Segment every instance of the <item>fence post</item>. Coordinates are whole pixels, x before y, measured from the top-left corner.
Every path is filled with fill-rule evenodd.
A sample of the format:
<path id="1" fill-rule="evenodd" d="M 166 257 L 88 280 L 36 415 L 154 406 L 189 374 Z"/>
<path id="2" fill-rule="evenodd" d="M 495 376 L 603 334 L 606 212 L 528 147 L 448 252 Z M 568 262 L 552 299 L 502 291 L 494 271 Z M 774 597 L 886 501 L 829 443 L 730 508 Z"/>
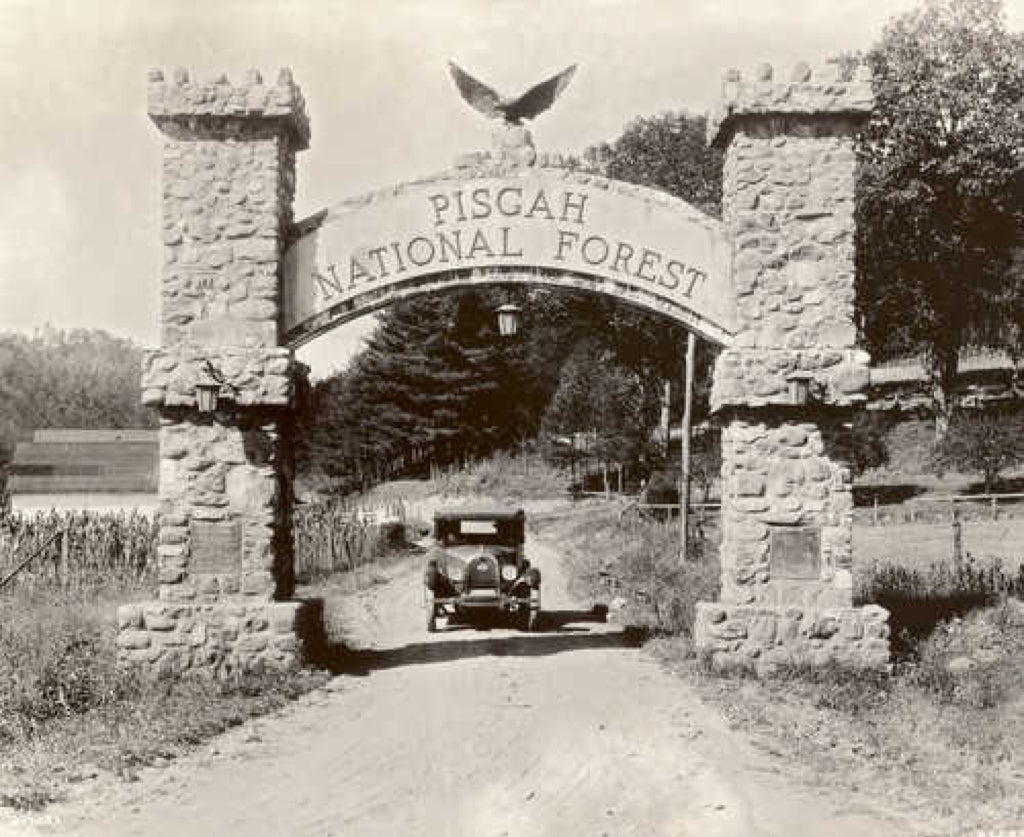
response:
<path id="1" fill-rule="evenodd" d="M 60 541 L 60 548 L 58 572 L 58 585 L 60 589 L 65 590 L 69 588 L 68 570 L 70 565 L 70 522 L 66 521 L 61 534 Z"/>
<path id="2" fill-rule="evenodd" d="M 953 560 L 954 564 L 958 569 L 962 561 L 962 532 L 959 511 L 954 505 L 952 507 Z"/>
<path id="3" fill-rule="evenodd" d="M 873 525 L 877 527 L 879 523 L 878 514 L 878 498 L 876 494 L 873 499 Z"/>
<path id="4" fill-rule="evenodd" d="M 998 510 L 997 497 L 993 495 L 990 500 L 991 506 L 992 516 L 992 520 L 995 521 L 998 519 Z"/>

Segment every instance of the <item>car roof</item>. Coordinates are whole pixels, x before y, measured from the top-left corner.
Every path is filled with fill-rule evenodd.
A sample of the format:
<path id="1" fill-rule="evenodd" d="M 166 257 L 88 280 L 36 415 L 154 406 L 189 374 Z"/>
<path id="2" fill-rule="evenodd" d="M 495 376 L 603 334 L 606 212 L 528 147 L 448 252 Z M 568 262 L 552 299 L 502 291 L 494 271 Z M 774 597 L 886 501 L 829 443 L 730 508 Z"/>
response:
<path id="1" fill-rule="evenodd" d="M 493 508 L 474 508 L 472 509 L 448 509 L 436 511 L 434 515 L 435 521 L 444 520 L 483 520 L 514 521 L 526 519 L 523 509 Z"/>

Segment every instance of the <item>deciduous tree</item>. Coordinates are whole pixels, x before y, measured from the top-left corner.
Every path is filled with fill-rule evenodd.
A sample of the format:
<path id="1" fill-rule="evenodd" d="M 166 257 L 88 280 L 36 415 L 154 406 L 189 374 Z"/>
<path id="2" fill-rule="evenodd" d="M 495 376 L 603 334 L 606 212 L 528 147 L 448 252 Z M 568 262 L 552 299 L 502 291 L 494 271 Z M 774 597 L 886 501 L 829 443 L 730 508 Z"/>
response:
<path id="1" fill-rule="evenodd" d="M 936 463 L 940 470 L 951 469 L 964 473 L 975 473 L 983 476 L 985 493 L 992 493 L 1002 473 L 1024 462 L 1024 417 L 1010 413 L 986 413 L 979 410 L 957 412 L 950 424 L 947 434 L 938 444 L 935 451 Z"/>
<path id="2" fill-rule="evenodd" d="M 1024 38 L 1005 29 L 1000 0 L 927 0 L 922 7 L 893 19 L 868 57 L 874 77 L 875 111 L 859 143 L 861 169 L 858 186 L 858 304 L 864 333 L 873 352 L 880 357 L 912 352 L 925 355 L 934 384 L 938 434 L 948 425 L 959 350 L 965 343 L 997 343 L 1008 335 L 1006 319 L 1022 288 L 1011 287 L 1009 266 L 1015 246 L 1021 245 L 1022 197 L 1021 150 L 1024 145 Z"/>

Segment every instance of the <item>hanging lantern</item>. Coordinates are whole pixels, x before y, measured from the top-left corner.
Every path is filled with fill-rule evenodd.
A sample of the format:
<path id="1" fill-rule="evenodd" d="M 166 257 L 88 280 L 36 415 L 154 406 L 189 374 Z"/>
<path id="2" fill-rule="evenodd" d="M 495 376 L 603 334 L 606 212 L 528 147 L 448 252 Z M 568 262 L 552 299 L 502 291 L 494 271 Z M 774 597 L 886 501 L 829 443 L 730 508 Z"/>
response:
<path id="1" fill-rule="evenodd" d="M 513 337 L 518 333 L 520 322 L 521 308 L 510 302 L 508 302 L 497 309 L 499 332 L 504 337 Z"/>

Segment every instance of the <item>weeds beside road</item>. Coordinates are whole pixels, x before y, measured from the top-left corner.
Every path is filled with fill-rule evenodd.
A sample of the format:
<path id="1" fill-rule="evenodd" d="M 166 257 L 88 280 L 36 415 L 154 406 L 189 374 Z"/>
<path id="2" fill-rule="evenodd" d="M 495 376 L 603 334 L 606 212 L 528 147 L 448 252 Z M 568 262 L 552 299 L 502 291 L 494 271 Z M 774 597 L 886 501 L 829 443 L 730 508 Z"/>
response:
<path id="1" fill-rule="evenodd" d="M 564 545 L 564 557 L 571 576 L 570 588 L 582 598 L 605 598 L 619 614 L 619 620 L 656 632 L 687 636 L 694 622 L 695 606 L 698 601 L 714 601 L 718 598 L 720 578 L 717 548 L 691 550 L 691 560 L 680 561 L 678 525 L 643 521 L 619 522 L 617 510 L 598 507 L 592 513 L 581 513 L 556 523 L 556 539 Z"/>
<path id="2" fill-rule="evenodd" d="M 218 681 L 200 679 L 154 682 L 116 665 L 116 606 L 152 596 L 149 588 L 119 584 L 115 576 L 104 586 L 72 591 L 43 586 L 0 598 L 0 806 L 35 810 L 63 797 L 72 785 L 106 772 L 129 779 L 144 765 L 160 765 L 229 728 L 282 707 L 299 696 L 326 683 L 330 674 L 314 669 L 241 675 Z M 354 570 L 319 576 L 316 585 L 301 589 L 303 596 L 342 595 L 374 586 L 382 569 L 402 556 L 394 550 L 372 565 L 358 564 Z"/>
<path id="3" fill-rule="evenodd" d="M 116 665 L 114 613 L 118 604 L 147 592 L 109 588 L 102 596 L 83 599 L 72 594 L 50 591 L 0 600 L 0 805 L 36 809 L 63 797 L 70 785 L 107 771 L 129 779 L 141 765 L 160 764 L 221 731 L 279 707 L 326 680 L 325 674 L 305 670 L 286 674 L 254 674 L 223 681 L 190 680 L 168 683 L 147 681 Z"/>
<path id="4" fill-rule="evenodd" d="M 1024 815 L 1024 604 L 986 609 L 939 628 L 917 647 L 917 660 L 899 663 L 892 674 L 869 674 L 839 669 L 787 669 L 767 681 L 708 674 L 674 642 L 662 643 L 658 652 L 665 663 L 695 685 L 706 702 L 718 709 L 762 749 L 784 758 L 796 777 L 826 788 L 870 792 L 882 806 L 896 804 L 931 812 L 938 833 L 967 834 L 979 829 L 1018 828 Z"/>

